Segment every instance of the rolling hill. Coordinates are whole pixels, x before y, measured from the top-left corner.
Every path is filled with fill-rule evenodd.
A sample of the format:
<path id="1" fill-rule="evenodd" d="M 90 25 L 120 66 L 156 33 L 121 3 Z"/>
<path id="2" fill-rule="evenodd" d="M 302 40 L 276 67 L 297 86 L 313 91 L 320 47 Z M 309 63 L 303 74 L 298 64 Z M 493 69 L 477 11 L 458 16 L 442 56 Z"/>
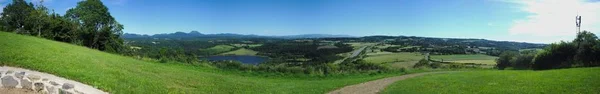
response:
<path id="1" fill-rule="evenodd" d="M 143 61 L 131 58 L 99 51 L 75 45 L 29 36 L 27 36 L 4 32 L 0 32 L 0 64 L 6 66 L 19 67 L 48 73 L 84 83 L 93 86 L 110 93 L 121 94 L 142 94 L 157 93 L 161 94 L 170 93 L 188 93 L 192 94 L 207 93 L 245 93 L 257 93 L 261 94 L 270 93 L 324 93 L 337 88 L 366 81 L 402 74 L 394 74 L 374 75 L 362 74 L 338 76 L 319 77 L 315 77 L 304 75 L 282 75 L 265 73 L 253 72 L 248 73 L 244 72 L 220 70 L 212 67 L 177 63 L 162 63 Z"/>

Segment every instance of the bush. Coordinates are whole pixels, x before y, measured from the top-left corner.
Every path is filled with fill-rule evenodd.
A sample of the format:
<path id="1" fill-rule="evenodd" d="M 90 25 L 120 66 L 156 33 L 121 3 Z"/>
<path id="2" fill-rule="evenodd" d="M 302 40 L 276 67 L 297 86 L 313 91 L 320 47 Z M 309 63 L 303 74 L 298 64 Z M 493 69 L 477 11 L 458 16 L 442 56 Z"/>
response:
<path id="1" fill-rule="evenodd" d="M 425 59 L 421 59 L 420 61 L 413 66 L 413 68 L 419 68 L 429 65 L 429 61 Z"/>

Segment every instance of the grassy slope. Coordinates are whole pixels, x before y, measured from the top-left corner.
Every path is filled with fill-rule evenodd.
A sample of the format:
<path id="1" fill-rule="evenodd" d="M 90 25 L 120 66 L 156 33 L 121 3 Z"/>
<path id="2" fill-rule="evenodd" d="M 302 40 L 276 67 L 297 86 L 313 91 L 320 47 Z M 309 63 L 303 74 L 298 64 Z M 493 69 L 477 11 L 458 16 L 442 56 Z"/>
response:
<path id="1" fill-rule="evenodd" d="M 259 52 L 255 51 L 249 49 L 241 48 L 240 49 L 224 53 L 221 53 L 221 55 L 255 55 Z"/>
<path id="2" fill-rule="evenodd" d="M 231 51 L 234 47 L 235 49 L 235 47 L 227 45 L 218 45 L 208 48 L 199 50 L 203 52 L 205 52 L 211 54 L 216 54 L 223 53 L 229 51 Z"/>
<path id="3" fill-rule="evenodd" d="M 499 71 L 495 70 L 483 71 L 472 71 L 456 73 L 442 74 L 428 75 L 409 79 L 397 82 L 386 88 L 384 93 L 391 94 L 427 94 L 448 93 L 452 94 L 473 93 L 479 93 L 486 94 L 490 93 L 507 94 L 521 94 L 544 93 L 571 94 L 588 94 L 597 93 L 600 88 L 600 74 L 600 68 L 596 67 L 597 68 L 578 68 L 542 71 L 518 70 L 509 70 Z"/>
<path id="4" fill-rule="evenodd" d="M 55 75 L 82 82 L 112 93 L 123 94 L 139 93 L 142 94 L 156 93 L 160 94 L 171 93 L 189 93 L 193 94 L 204 93 L 258 93 L 262 94 L 269 93 L 322 93 L 345 86 L 362 82 L 400 74 L 391 74 L 370 76 L 370 75 L 337 76 L 324 78 L 316 77 L 261 77 L 248 73 L 230 72 L 204 67 L 193 66 L 175 63 L 161 63 L 147 62 L 112 54 L 102 52 L 95 50 L 73 45 L 29 36 L 25 36 L 4 32 L 0 32 L 0 64 L 5 65 L 19 67 L 50 73 Z"/>

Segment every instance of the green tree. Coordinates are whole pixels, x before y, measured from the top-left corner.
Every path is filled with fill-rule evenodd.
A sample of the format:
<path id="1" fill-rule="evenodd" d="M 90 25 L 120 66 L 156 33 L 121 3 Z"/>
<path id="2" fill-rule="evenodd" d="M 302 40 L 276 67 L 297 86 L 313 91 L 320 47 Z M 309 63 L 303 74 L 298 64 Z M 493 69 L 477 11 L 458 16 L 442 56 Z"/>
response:
<path id="1" fill-rule="evenodd" d="M 80 1 L 75 8 L 69 9 L 65 15 L 65 16 L 74 21 L 80 23 L 79 25 L 81 33 L 82 33 L 80 37 L 83 38 L 83 44 L 88 47 L 105 51 L 110 52 L 118 52 L 122 49 L 123 41 L 120 37 L 123 33 L 122 28 L 123 30 L 123 25 L 119 24 L 110 14 L 107 7 L 99 0 L 86 0 L 84 1 Z"/>
<path id="2" fill-rule="evenodd" d="M 535 56 L 533 63 L 532 68 L 538 70 L 550 69 L 561 68 L 571 67 L 573 61 L 573 57 L 575 56 L 577 50 L 575 46 L 571 43 L 565 42 L 562 42 L 558 43 L 554 43 L 544 49 L 544 51 Z"/>
<path id="3" fill-rule="evenodd" d="M 28 20 L 33 12 L 35 12 L 34 5 L 23 0 L 13 0 L 13 2 L 9 4 L 4 8 L 2 14 L 1 12 L 2 17 L 0 19 L 2 24 L 1 28 L 5 31 L 12 31 L 14 32 L 23 34 L 23 33 L 27 34 L 31 34 L 32 33 L 25 28 L 32 28 L 27 26 L 33 22 L 28 22 Z"/>
<path id="4" fill-rule="evenodd" d="M 594 34 L 592 33 L 587 31 L 583 31 L 578 33 L 576 38 L 573 42 L 576 46 L 577 47 L 576 54 L 573 59 L 577 61 L 577 65 L 582 66 L 580 65 L 586 66 L 590 66 L 594 65 L 595 62 L 598 62 L 595 54 L 598 52 L 597 48 L 600 43 L 599 44 L 598 37 Z"/>
<path id="5" fill-rule="evenodd" d="M 499 56 L 499 58 L 495 61 L 497 62 L 496 67 L 501 70 L 505 70 L 504 69 L 511 66 L 512 65 L 511 60 L 514 60 L 512 59 L 518 55 L 519 54 L 515 51 L 506 51 L 502 52 Z"/>

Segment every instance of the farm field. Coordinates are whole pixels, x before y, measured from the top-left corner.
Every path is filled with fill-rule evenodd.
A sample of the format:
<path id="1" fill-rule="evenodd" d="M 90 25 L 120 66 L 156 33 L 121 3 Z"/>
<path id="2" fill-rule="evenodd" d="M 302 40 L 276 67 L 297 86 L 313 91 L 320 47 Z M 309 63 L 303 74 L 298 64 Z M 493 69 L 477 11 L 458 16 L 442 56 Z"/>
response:
<path id="1" fill-rule="evenodd" d="M 415 53 L 402 52 L 398 53 L 385 53 L 379 54 L 369 55 L 365 58 L 364 59 L 365 61 L 373 63 L 383 63 L 400 62 L 413 61 L 417 61 L 423 58 L 423 56 L 419 53 Z"/>
<path id="2" fill-rule="evenodd" d="M 469 63 L 482 64 L 495 65 L 495 61 L 497 58 L 497 57 L 480 54 L 475 54 L 473 55 L 431 55 L 430 57 L 432 60 L 448 62 L 461 63 Z"/>
<path id="3" fill-rule="evenodd" d="M 240 49 L 224 53 L 219 54 L 222 55 L 255 55 L 259 52 L 255 51 L 249 49 L 241 48 Z"/>
<path id="4" fill-rule="evenodd" d="M 349 43 L 346 44 L 350 44 L 354 49 L 358 49 L 364 46 L 373 45 L 377 44 L 376 43 L 362 42 L 353 42 Z"/>
<path id="5" fill-rule="evenodd" d="M 378 75 L 357 74 L 342 76 L 318 77 L 312 77 L 301 75 L 295 76 L 291 75 L 289 76 L 266 73 L 245 73 L 234 71 L 225 71 L 210 67 L 177 63 L 163 63 L 143 61 L 131 58 L 99 51 L 66 43 L 53 41 L 35 37 L 19 35 L 5 32 L 0 32 L 0 40 L 13 40 L 11 41 L 0 41 L 0 60 L 0 64 L 7 66 L 18 67 L 45 72 L 93 86 L 110 93 L 119 94 L 126 94 L 139 93 L 143 94 L 154 93 L 189 93 L 193 94 L 206 93 L 223 93 L 227 94 L 234 93 L 310 93 L 323 93 L 344 86 L 381 78 L 398 75 L 402 75 L 402 73 L 394 73 Z"/>
<path id="6" fill-rule="evenodd" d="M 387 65 L 385 66 L 389 66 L 392 68 L 397 68 L 395 69 L 402 68 L 412 68 L 413 65 L 423 58 L 423 56 L 419 53 L 399 52 L 401 53 L 383 52 L 378 52 L 376 53 L 368 53 L 366 57 L 363 60 L 367 61 L 365 62 L 375 63 L 379 63 Z"/>
<path id="7" fill-rule="evenodd" d="M 223 53 L 229 51 L 230 51 L 234 48 L 235 48 L 234 46 L 224 45 L 218 45 L 208 48 L 204 49 L 200 49 L 200 51 L 201 51 L 208 54 L 216 54 Z"/>
<path id="8" fill-rule="evenodd" d="M 470 63 L 481 64 L 492 65 L 496 65 L 496 61 L 493 59 L 489 60 L 461 60 L 449 61 L 447 62 L 460 63 Z"/>
<path id="9" fill-rule="evenodd" d="M 597 93 L 600 88 L 600 75 L 597 74 L 600 70 L 599 66 L 592 68 L 579 68 L 563 69 L 539 71 L 525 70 L 501 70 L 468 71 L 452 73 L 427 75 L 408 79 L 396 82 L 385 89 L 383 93 L 386 94 L 426 94 L 449 93 L 453 94 L 476 93 L 480 93 L 487 94 L 491 93 L 508 94 L 506 93 L 515 94 L 549 93 L 566 94 L 590 94 Z"/>

